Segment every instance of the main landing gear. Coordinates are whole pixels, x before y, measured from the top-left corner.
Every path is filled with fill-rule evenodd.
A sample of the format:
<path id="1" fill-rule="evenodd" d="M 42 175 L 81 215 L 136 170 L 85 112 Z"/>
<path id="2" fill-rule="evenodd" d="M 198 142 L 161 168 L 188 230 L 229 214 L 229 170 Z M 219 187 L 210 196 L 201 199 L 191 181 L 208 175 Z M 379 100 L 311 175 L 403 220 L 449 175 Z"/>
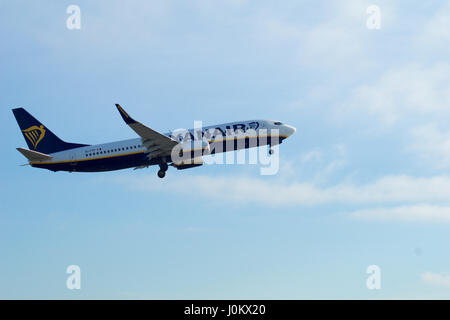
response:
<path id="1" fill-rule="evenodd" d="M 268 153 L 270 154 L 268 155 L 272 155 L 274 152 L 275 151 L 271 148 L 270 148 Z"/>
<path id="2" fill-rule="evenodd" d="M 157 174 L 158 174 L 159 179 L 160 178 L 164 178 L 167 170 L 168 170 L 168 166 L 167 163 L 164 162 L 159 164 L 160 169 Z"/>

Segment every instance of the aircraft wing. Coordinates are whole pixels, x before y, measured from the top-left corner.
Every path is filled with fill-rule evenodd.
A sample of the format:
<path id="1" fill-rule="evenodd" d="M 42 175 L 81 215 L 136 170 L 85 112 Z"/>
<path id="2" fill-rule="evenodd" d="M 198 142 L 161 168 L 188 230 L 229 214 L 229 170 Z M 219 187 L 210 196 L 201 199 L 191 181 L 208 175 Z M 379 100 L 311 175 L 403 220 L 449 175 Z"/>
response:
<path id="1" fill-rule="evenodd" d="M 120 105 L 116 104 L 118 110 L 126 124 L 129 126 L 141 137 L 143 145 L 146 147 L 149 153 L 149 159 L 154 158 L 162 156 L 166 156 L 170 155 L 173 148 L 178 142 L 148 127 L 130 117 Z"/>

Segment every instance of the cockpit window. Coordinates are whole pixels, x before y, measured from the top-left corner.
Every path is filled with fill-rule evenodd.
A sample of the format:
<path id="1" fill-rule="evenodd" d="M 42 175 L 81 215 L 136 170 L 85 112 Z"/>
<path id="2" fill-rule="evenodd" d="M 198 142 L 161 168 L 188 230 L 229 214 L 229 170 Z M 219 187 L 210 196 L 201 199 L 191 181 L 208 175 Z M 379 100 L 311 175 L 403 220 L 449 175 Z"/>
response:
<path id="1" fill-rule="evenodd" d="M 274 122 L 274 125 L 282 125 L 282 123 L 280 122 Z"/>

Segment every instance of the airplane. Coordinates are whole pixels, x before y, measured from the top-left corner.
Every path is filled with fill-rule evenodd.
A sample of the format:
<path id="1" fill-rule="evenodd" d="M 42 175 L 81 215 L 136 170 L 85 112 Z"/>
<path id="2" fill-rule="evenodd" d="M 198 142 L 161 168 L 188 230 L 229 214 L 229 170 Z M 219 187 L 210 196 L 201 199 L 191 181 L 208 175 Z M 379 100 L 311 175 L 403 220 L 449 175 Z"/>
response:
<path id="1" fill-rule="evenodd" d="M 116 103 L 116 107 L 125 123 L 140 137 L 138 138 L 93 145 L 66 142 L 57 137 L 54 133 L 35 118 L 23 108 L 16 108 L 12 110 L 29 148 L 16 148 L 20 153 L 28 159 L 28 164 L 33 167 L 47 169 L 51 171 L 84 172 L 98 172 L 118 170 L 129 168 L 140 169 L 159 164 L 158 178 L 164 178 L 169 165 L 175 167 L 180 170 L 203 165 L 202 159 L 204 155 L 250 148 L 265 145 L 270 145 L 269 154 L 273 153 L 272 146 L 280 144 L 297 130 L 294 127 L 277 121 L 267 120 L 255 120 L 227 123 L 206 127 L 196 131 L 191 129 L 174 136 L 175 131 L 163 134 L 148 127 L 132 118 L 120 105 Z M 201 140 L 200 144 L 192 144 L 197 136 Z M 185 156 L 181 160 L 175 158 Z M 271 134 L 272 130 L 278 134 Z"/>

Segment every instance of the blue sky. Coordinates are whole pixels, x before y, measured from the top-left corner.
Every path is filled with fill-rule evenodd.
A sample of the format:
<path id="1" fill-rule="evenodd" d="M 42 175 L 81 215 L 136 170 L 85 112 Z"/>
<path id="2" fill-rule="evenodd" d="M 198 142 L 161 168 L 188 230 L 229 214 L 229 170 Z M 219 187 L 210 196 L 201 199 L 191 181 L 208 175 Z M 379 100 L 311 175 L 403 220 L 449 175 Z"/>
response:
<path id="1" fill-rule="evenodd" d="M 0 79 L 2 170 L 0 225 L 0 298 L 65 299 L 129 298 L 134 299 L 343 299 L 450 298 L 449 230 L 450 226 L 450 128 L 447 119 L 450 114 L 450 0 L 413 4 L 409 1 L 293 1 L 197 0 L 193 1 L 87 1 L 4 1 L 0 3 Z M 156 168 L 102 173 L 57 173 L 21 166 L 27 161 L 14 148 L 26 146 L 10 109 L 23 106 L 65 141 L 92 144 L 137 137 L 121 120 L 113 103 L 120 103 L 133 117 L 159 131 L 192 127 L 195 119 L 206 125 L 246 119 L 277 119 L 297 127 L 297 132 L 280 146 L 280 170 L 276 176 L 261 176 L 257 165 L 210 165 L 183 171 L 170 170 L 164 180 L 157 179 Z M 80 265 L 82 290 L 67 290 L 65 272 L 68 265 Z M 73 3 L 81 8 L 81 30 L 66 29 L 67 7 Z M 381 268 L 381 290 L 366 289 L 367 267 L 375 264 Z M 373 3 L 381 9 L 381 30 L 368 30 L 366 8 Z"/>

